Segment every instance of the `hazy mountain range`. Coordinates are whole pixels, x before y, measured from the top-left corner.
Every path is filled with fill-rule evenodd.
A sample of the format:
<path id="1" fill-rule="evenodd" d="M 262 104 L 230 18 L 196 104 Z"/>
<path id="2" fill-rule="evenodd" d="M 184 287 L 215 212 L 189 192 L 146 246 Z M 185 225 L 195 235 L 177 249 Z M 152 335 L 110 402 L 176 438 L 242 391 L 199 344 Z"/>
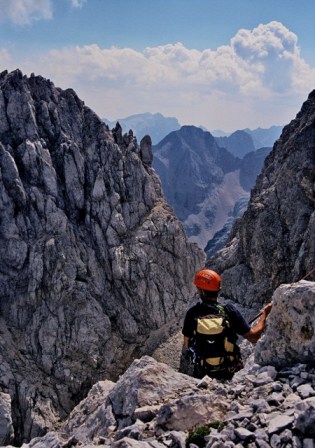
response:
<path id="1" fill-rule="evenodd" d="M 205 249 L 206 253 L 210 256 L 224 244 L 228 236 L 234 220 L 242 215 L 246 208 L 250 190 L 254 184 L 257 176 L 261 170 L 266 156 L 281 133 L 282 126 L 273 126 L 268 129 L 259 128 L 254 130 L 246 129 L 228 133 L 217 130 L 210 132 L 203 127 L 187 126 L 181 126 L 177 118 L 164 116 L 160 114 L 143 113 L 112 121 L 104 119 L 109 128 L 114 129 L 118 120 L 123 133 L 128 133 L 131 128 L 139 142 L 145 135 L 150 135 L 153 145 L 154 158 L 153 165 L 161 179 L 163 190 L 168 201 L 183 224 L 190 240 L 195 242 Z"/>
<path id="2" fill-rule="evenodd" d="M 253 130 L 246 128 L 242 130 L 251 136 L 254 144 L 255 148 L 258 149 L 262 147 L 273 146 L 276 140 L 280 137 L 283 127 L 284 126 L 272 126 L 269 128 L 257 128 Z M 211 130 L 212 135 L 215 137 L 228 137 L 232 134 L 221 130 Z"/>
<path id="3" fill-rule="evenodd" d="M 263 148 L 255 151 L 251 137 L 243 131 L 236 132 L 229 137 L 224 137 L 224 141 L 213 137 L 210 133 L 193 126 L 183 126 L 182 128 L 169 134 L 157 145 L 153 145 L 153 165 L 161 180 L 163 191 L 168 201 L 181 221 L 190 240 L 197 243 L 201 248 L 207 246 L 210 255 L 216 247 L 208 242 L 220 231 L 220 244 L 226 238 L 234 220 L 244 210 L 249 197 L 249 192 L 262 168 L 266 156 L 272 148 Z M 243 159 L 236 154 L 244 155 Z M 222 235 L 222 227 L 226 228 Z M 235 207 L 239 200 L 239 206 Z M 228 220 L 228 226 L 225 225 Z"/>
<path id="4" fill-rule="evenodd" d="M 153 144 L 156 144 L 163 139 L 166 135 L 175 130 L 178 130 L 181 126 L 176 117 L 165 117 L 159 113 L 152 114 L 150 113 L 145 113 L 141 114 L 136 114 L 125 118 L 121 118 L 113 121 L 108 120 L 104 118 L 104 122 L 108 125 L 110 129 L 114 128 L 118 120 L 122 128 L 122 132 L 125 133 L 131 129 L 139 141 L 146 135 L 150 135 Z"/>
<path id="5" fill-rule="evenodd" d="M 123 133 L 127 133 L 131 128 L 139 141 L 147 134 L 150 135 L 153 145 L 158 143 L 170 132 L 178 130 L 181 126 L 177 118 L 173 117 L 166 117 L 159 113 L 141 113 L 114 120 L 103 119 L 110 129 L 114 128 L 118 120 L 122 128 Z M 247 128 L 242 130 L 252 137 L 253 146 L 252 150 L 261 148 L 262 147 L 273 146 L 274 143 L 281 134 L 282 126 L 273 126 L 267 129 L 259 128 L 252 130 Z M 202 126 L 198 126 L 205 131 L 210 131 L 213 136 L 222 138 L 232 136 L 230 135 L 235 133 L 229 133 L 219 130 L 209 130 Z"/>

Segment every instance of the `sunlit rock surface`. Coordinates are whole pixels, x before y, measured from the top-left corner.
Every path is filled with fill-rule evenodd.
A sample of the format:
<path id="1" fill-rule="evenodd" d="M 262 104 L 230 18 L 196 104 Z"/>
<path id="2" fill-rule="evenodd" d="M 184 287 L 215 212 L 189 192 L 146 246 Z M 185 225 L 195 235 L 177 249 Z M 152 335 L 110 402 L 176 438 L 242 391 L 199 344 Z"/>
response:
<path id="1" fill-rule="evenodd" d="M 115 379 L 126 369 L 135 357 L 151 353 L 176 327 L 178 317 L 183 314 L 191 294 L 193 273 L 204 263 L 204 255 L 195 245 L 188 242 L 181 226 L 162 196 L 160 182 L 151 166 L 152 154 L 150 138 L 146 136 L 139 146 L 131 131 L 123 136 L 119 125 L 112 131 L 80 100 L 72 89 L 62 90 L 40 76 L 25 77 L 17 70 L 11 73 L 3 72 L 0 77 L 0 392 L 10 395 L 15 444 L 29 440 L 58 425 L 99 378 Z"/>
<path id="2" fill-rule="evenodd" d="M 268 325 L 264 337 L 258 343 L 256 349 L 256 361 L 261 364 L 271 364 L 281 368 L 282 367 L 300 363 L 313 363 L 315 359 L 315 282 L 303 280 L 295 284 L 287 285 L 281 285 L 275 292 L 273 296 L 273 306 L 271 318 L 268 321 Z"/>

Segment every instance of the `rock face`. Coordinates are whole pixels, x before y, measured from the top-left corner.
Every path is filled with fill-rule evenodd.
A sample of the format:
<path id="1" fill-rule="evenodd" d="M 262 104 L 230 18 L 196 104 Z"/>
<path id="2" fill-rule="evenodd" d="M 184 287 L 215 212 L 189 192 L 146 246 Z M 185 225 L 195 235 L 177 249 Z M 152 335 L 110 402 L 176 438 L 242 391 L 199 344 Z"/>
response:
<path id="1" fill-rule="evenodd" d="M 183 224 L 189 239 L 204 248 L 217 232 L 222 232 L 226 241 L 228 228 L 223 229 L 227 221 L 233 219 L 233 209 L 238 200 L 247 195 L 261 170 L 267 151 L 255 151 L 251 138 L 244 132 L 236 132 L 228 140 L 234 152 L 250 153 L 242 160 L 223 147 L 219 147 L 217 140 L 208 132 L 193 126 L 184 126 L 179 130 L 170 134 L 157 145 L 153 147 L 154 158 L 153 165 L 161 179 L 162 187 L 168 201 Z M 214 249 L 216 244 L 211 244 Z M 227 227 L 231 227 L 230 221 Z"/>
<path id="2" fill-rule="evenodd" d="M 315 267 L 315 248 L 314 244 L 315 226 L 315 192 L 314 188 L 315 176 L 315 91 L 313 91 L 294 120 L 286 126 L 272 151 L 266 159 L 262 173 L 258 176 L 256 184 L 252 191 L 248 209 L 234 227 L 228 244 L 213 258 L 206 263 L 223 275 L 223 295 L 244 305 L 257 308 L 271 297 L 274 290 L 281 284 L 300 280 Z"/>
<path id="3" fill-rule="evenodd" d="M 313 364 L 315 357 L 315 283 L 304 280 L 296 284 L 288 285 L 281 285 L 275 292 L 273 297 L 274 303 L 271 316 L 264 338 L 258 342 L 256 349 L 256 361 L 260 364 L 274 365 L 279 368 L 299 363 L 308 364 Z"/>
<path id="4" fill-rule="evenodd" d="M 204 250 L 208 259 L 215 255 L 219 250 L 223 248 L 228 240 L 230 233 L 234 223 L 237 218 L 241 217 L 247 208 L 250 194 L 246 193 L 238 199 L 235 204 L 233 210 L 229 215 L 224 225 L 220 230 L 216 232 L 211 240 L 207 244 Z"/>
<path id="5" fill-rule="evenodd" d="M 173 208 L 177 216 L 183 223 L 187 234 L 191 241 L 197 242 L 201 248 L 205 246 L 214 233 L 222 227 L 235 202 L 244 192 L 239 182 L 238 166 L 240 161 L 223 148 L 219 148 L 211 134 L 193 126 L 183 126 L 180 130 L 170 134 L 157 145 L 153 149 L 154 156 L 153 165 L 161 179 L 163 190 L 168 201 Z"/>
<path id="6" fill-rule="evenodd" d="M 112 131 L 77 97 L 73 90 L 59 90 L 49 81 L 37 76 L 26 77 L 18 70 L 11 73 L 3 72 L 0 77 L 0 392 L 11 398 L 15 444 L 42 434 L 62 420 L 100 377 L 114 379 L 127 368 L 134 357 L 151 353 L 173 329 L 186 307 L 191 294 L 191 277 L 204 262 L 204 256 L 195 244 L 188 243 L 182 227 L 163 198 L 159 180 L 151 166 L 152 154 L 149 138 L 145 138 L 139 146 L 131 131 L 123 135 L 119 125 Z"/>
<path id="7" fill-rule="evenodd" d="M 10 395 L 0 392 L 0 445 L 6 445 L 13 440 L 14 433 L 13 429 L 13 425 L 11 413 L 11 400 Z"/>
<path id="8" fill-rule="evenodd" d="M 76 407 L 58 432 L 50 432 L 44 437 L 35 439 L 23 448 L 52 448 L 68 446 L 80 446 L 90 448 L 99 446 L 123 448 L 128 447 L 134 448 L 165 447 L 183 448 L 190 443 L 196 443 L 193 437 L 197 428 L 207 429 L 203 443 L 206 448 L 219 447 L 272 447 L 276 446 L 293 447 L 309 447 L 314 439 L 315 405 L 315 369 L 303 364 L 298 364 L 289 369 L 283 369 L 278 372 L 273 366 L 261 367 L 249 359 L 246 368 L 235 376 L 232 382 L 224 384 L 206 377 L 200 381 L 176 372 L 164 364 L 158 363 L 148 356 L 135 361 L 116 384 L 103 381 L 98 383 L 93 387 L 85 400 Z"/>
<path id="9" fill-rule="evenodd" d="M 240 184 L 246 191 L 250 191 L 255 184 L 258 175 L 261 172 L 264 165 L 264 162 L 267 156 L 271 151 L 272 147 L 263 147 L 254 151 L 246 154 L 243 158 L 241 162 L 240 173 Z"/>
<path id="10" fill-rule="evenodd" d="M 240 130 L 233 132 L 230 136 L 218 137 L 214 137 L 219 147 L 222 147 L 228 150 L 232 154 L 236 157 L 243 158 L 247 154 L 255 151 L 254 143 L 252 138 L 247 132 Z"/>

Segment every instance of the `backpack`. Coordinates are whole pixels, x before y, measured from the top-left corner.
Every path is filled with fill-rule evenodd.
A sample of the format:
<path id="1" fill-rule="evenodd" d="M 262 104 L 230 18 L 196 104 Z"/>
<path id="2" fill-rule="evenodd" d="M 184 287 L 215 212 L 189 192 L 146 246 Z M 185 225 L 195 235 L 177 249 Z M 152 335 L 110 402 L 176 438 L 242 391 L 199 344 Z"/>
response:
<path id="1" fill-rule="evenodd" d="M 222 305 L 216 303 L 209 305 L 209 314 L 195 318 L 196 320 L 195 340 L 196 364 L 210 371 L 228 370 L 233 372 L 243 367 L 240 364 L 240 354 L 238 346 L 236 344 L 237 337 L 230 324 L 228 313 Z"/>

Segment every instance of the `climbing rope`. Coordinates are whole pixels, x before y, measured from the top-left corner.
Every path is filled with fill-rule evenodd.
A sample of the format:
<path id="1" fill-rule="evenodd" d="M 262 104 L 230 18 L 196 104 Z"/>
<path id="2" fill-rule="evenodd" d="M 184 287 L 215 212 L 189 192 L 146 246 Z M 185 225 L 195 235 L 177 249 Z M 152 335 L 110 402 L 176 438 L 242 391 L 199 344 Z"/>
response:
<path id="1" fill-rule="evenodd" d="M 315 271 L 315 266 L 311 271 L 304 276 L 301 280 L 304 280 L 305 279 Z"/>

